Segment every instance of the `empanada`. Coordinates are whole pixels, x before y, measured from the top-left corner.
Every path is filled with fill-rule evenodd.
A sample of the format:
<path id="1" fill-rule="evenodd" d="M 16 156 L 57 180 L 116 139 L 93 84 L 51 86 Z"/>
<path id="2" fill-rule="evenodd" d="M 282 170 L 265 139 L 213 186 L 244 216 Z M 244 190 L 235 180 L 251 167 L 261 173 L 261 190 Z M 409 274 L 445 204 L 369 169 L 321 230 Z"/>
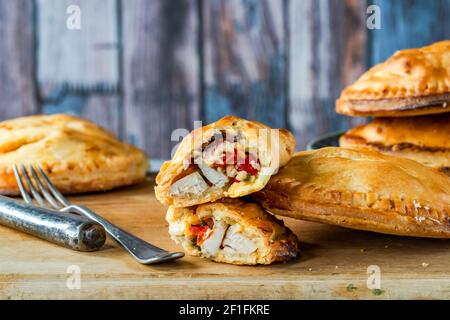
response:
<path id="1" fill-rule="evenodd" d="M 298 250 L 298 241 L 296 237 L 289 229 L 285 227 L 282 221 L 267 213 L 255 203 L 246 203 L 238 199 L 224 199 L 214 203 L 204 204 L 189 208 L 179 208 L 169 207 L 166 218 L 169 224 L 169 232 L 173 240 L 182 245 L 188 254 L 208 258 L 214 261 L 243 265 L 268 264 L 279 261 L 287 261 L 297 256 Z"/>
<path id="2" fill-rule="evenodd" d="M 450 40 L 435 43 L 422 48 L 403 50 L 397 52 L 385 62 L 375 66 L 359 78 L 355 83 L 344 89 L 336 104 L 336 112 L 352 116 L 378 116 L 389 117 L 410 116 L 432 114 L 450 112 Z"/>
<path id="3" fill-rule="evenodd" d="M 186 207 L 203 203 L 212 202 L 225 197 L 237 198 L 261 190 L 266 185 L 270 178 L 279 168 L 287 163 L 295 149 L 295 139 L 289 131 L 282 129 L 272 129 L 260 123 L 246 120 L 232 116 L 227 116 L 216 122 L 201 128 L 196 129 L 183 139 L 172 159 L 164 163 L 156 179 L 155 193 L 158 199 L 164 204 L 179 207 Z"/>
<path id="4" fill-rule="evenodd" d="M 359 126 L 350 130 L 340 138 L 340 146 L 345 147 L 368 147 L 384 153 L 408 158 L 412 159 L 439 170 L 450 173 L 450 113 L 445 114 L 399 118 L 378 118 L 368 124 Z"/>
<path id="5" fill-rule="evenodd" d="M 18 195 L 19 191 L 12 168 L 13 164 L 39 164 L 44 170 L 59 190 L 64 193 L 76 193 L 107 190 L 144 181 L 148 165 L 148 160 L 145 154 L 137 148 L 119 141 L 109 132 L 88 121 L 72 116 L 60 114 L 61 115 L 39 115 L 19 118 L 1 122 L 0 127 L 0 194 L 9 195 Z"/>
<path id="6" fill-rule="evenodd" d="M 397 235 L 442 238 L 450 238 L 450 179 L 442 173 L 409 159 L 386 155 L 367 149 L 350 149 L 329 147 L 318 150 L 297 153 L 291 160 L 277 175 L 273 176 L 265 189 L 253 195 L 254 199 L 270 212 L 278 215 L 332 224 L 357 229 Z"/>

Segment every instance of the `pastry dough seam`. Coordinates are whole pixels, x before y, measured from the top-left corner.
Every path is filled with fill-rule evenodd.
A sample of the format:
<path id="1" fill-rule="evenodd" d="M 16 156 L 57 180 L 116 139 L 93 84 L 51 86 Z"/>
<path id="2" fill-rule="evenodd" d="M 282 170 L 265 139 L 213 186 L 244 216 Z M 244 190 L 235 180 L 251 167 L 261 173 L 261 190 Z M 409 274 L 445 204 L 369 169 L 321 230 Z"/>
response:
<path id="1" fill-rule="evenodd" d="M 303 189 L 305 195 L 311 192 L 320 197 L 322 202 L 314 201 L 316 200 L 301 199 L 302 202 L 318 205 L 328 204 L 329 205 L 341 205 L 356 209 L 360 208 L 365 209 L 372 209 L 381 211 L 388 210 L 403 216 L 414 217 L 418 215 L 430 218 L 437 219 L 441 222 L 448 218 L 448 214 L 445 210 L 443 211 L 433 208 L 429 204 L 423 205 L 416 200 L 408 201 L 398 198 L 383 197 L 376 193 L 368 193 L 332 190 L 325 190 L 322 188 L 315 186 L 308 186 Z M 290 196 L 282 195 L 287 201 Z"/>
<path id="2" fill-rule="evenodd" d="M 391 151 L 395 152 L 398 151 L 407 150 L 427 152 L 435 153 L 440 152 L 450 152 L 450 148 L 442 147 L 433 147 L 421 146 L 413 143 L 405 142 L 398 143 L 387 145 L 380 142 L 371 142 L 359 136 L 347 134 L 345 137 L 346 139 L 356 141 L 361 141 L 361 143 L 379 150 L 386 151 Z"/>

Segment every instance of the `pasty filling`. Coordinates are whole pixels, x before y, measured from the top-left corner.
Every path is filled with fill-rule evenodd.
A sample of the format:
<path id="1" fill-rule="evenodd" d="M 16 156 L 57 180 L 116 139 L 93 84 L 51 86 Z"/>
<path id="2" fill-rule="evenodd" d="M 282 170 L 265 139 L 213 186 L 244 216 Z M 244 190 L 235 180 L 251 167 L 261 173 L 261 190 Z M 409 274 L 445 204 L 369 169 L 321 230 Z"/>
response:
<path id="1" fill-rule="evenodd" d="M 215 257 L 222 250 L 225 252 L 240 254 L 251 254 L 257 250 L 257 246 L 254 241 L 243 233 L 243 227 L 239 224 L 228 225 L 224 220 L 214 220 L 213 218 L 203 219 L 200 225 L 190 225 L 187 235 L 191 240 L 192 245 L 200 251 L 207 257 Z"/>
<path id="2" fill-rule="evenodd" d="M 250 183 L 256 180 L 261 169 L 260 162 L 255 152 L 246 146 L 246 142 L 240 134 L 229 136 L 222 131 L 219 136 L 212 137 L 210 141 L 202 145 L 202 148 L 191 155 L 187 168 L 175 179 L 170 189 L 170 193 L 175 196 L 179 196 L 200 195 L 209 188 L 214 186 L 226 190 L 234 183 Z"/>

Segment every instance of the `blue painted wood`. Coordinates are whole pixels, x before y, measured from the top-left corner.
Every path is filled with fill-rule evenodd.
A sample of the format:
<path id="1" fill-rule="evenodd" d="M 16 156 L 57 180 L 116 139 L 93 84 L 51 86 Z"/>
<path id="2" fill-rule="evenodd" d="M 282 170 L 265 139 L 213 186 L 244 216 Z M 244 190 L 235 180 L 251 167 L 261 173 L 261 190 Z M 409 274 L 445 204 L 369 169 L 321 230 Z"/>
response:
<path id="1" fill-rule="evenodd" d="M 60 98 L 56 97 L 55 101 L 48 101 L 42 105 L 42 110 L 40 111 L 44 114 L 50 114 L 63 113 L 70 114 L 82 117 L 92 121 L 114 133 L 120 138 L 120 121 L 122 121 L 119 110 L 119 97 L 115 94 L 100 94 L 96 93 L 82 94 L 70 93 Z"/>
<path id="2" fill-rule="evenodd" d="M 124 69 L 124 88 L 125 92 L 124 103 L 126 139 L 139 145 L 153 158 L 169 158 L 174 147 L 179 143 L 177 133 L 172 140 L 172 134 L 181 131 L 186 132 L 193 129 L 195 120 L 200 120 L 200 60 L 198 46 L 199 26 L 197 0 L 122 0 L 123 15 Z"/>
<path id="3" fill-rule="evenodd" d="M 380 7 L 381 13 L 381 29 L 377 30 L 370 30 L 370 36 L 371 64 L 375 64 L 383 61 L 389 57 L 397 50 L 424 46 L 440 40 L 450 39 L 450 0 L 444 0 L 373 0 L 372 3 Z"/>
<path id="4" fill-rule="evenodd" d="M 116 0 L 36 0 L 37 19 L 36 23 L 38 34 L 38 42 L 37 59 L 38 63 L 37 76 L 39 86 L 67 84 L 73 86 L 95 87 L 100 84 L 109 87 L 118 88 L 118 41 Z M 68 29 L 66 23 L 70 15 L 65 12 L 70 5 L 77 5 L 80 9 L 80 29 Z"/>
<path id="5" fill-rule="evenodd" d="M 119 54 L 118 23 L 116 0 L 62 0 L 58 1 L 46 0 L 36 0 L 36 24 L 38 45 L 36 75 L 38 92 L 41 102 L 40 111 L 45 114 L 62 113 L 69 113 L 89 119 L 111 130 L 119 136 L 121 135 L 121 106 L 119 102 Z M 69 16 L 66 11 L 70 5 L 77 5 L 80 9 L 81 28 L 77 30 L 67 29 L 66 22 Z"/>
<path id="6" fill-rule="evenodd" d="M 28 0 L 0 0 L 0 120 L 8 119 L 20 116 L 32 114 L 38 111 L 38 104 L 35 98 L 36 96 L 34 82 L 34 40 L 34 28 L 33 24 L 34 6 L 33 2 Z"/>
<path id="7" fill-rule="evenodd" d="M 261 121 L 275 127 L 286 127 L 286 88 L 287 52 L 284 7 L 284 1 L 262 0 L 210 0 L 203 2 L 203 19 L 204 77 L 204 103 L 203 114 L 206 122 L 211 122 L 230 114 Z"/>
<path id="8" fill-rule="evenodd" d="M 350 84 L 367 69 L 366 60 L 366 2 L 359 0 L 290 0 L 289 5 L 289 33 L 290 37 L 289 66 L 289 126 L 295 133 L 298 144 L 298 149 L 303 149 L 312 140 L 323 134 L 348 129 L 366 120 L 361 118 L 344 117 L 335 113 L 335 102 L 344 87 Z"/>
<path id="9" fill-rule="evenodd" d="M 325 132 L 349 128 L 362 120 L 335 115 L 334 102 L 343 87 L 353 81 L 372 64 L 383 61 L 399 49 L 421 46 L 450 37 L 450 0 L 372 0 L 367 4 L 365 0 L 150 0 L 95 1 L 97 7 L 88 0 L 80 1 L 86 19 L 83 25 L 97 36 L 93 47 L 85 40 L 69 41 L 75 34 L 60 33 L 59 28 L 67 15 L 59 13 L 64 4 L 50 8 L 49 15 L 33 11 L 52 1 L 0 0 L 0 118 L 11 117 L 38 112 L 35 90 L 34 77 L 44 73 L 57 76 L 54 89 L 76 76 L 92 75 L 91 80 L 101 74 L 82 71 L 72 73 L 56 60 L 60 50 L 77 60 L 76 66 L 81 66 L 80 60 L 92 61 L 86 54 L 117 49 L 115 31 L 124 33 L 124 113 L 115 97 L 109 95 L 89 97 L 72 93 L 67 100 L 43 105 L 43 112 L 71 112 L 85 116 L 116 131 L 125 125 L 126 137 L 146 149 L 152 156 L 168 157 L 175 142 L 170 141 L 171 132 L 177 128 L 192 129 L 194 119 L 212 122 L 225 115 L 234 114 L 267 123 L 275 127 L 288 127 L 294 130 L 301 149 L 311 139 Z M 367 5 L 373 3 L 381 8 L 382 29 L 370 31 L 367 42 L 365 22 Z M 34 50 L 33 15 L 38 18 L 36 25 L 46 31 L 37 35 L 40 40 L 46 39 L 50 54 L 42 54 L 40 59 L 33 56 Z M 116 2 L 122 4 L 124 23 L 115 25 Z M 97 16 L 89 7 L 103 8 L 104 3 L 109 3 L 109 10 L 103 10 L 101 16 L 109 19 L 88 19 Z M 44 80 L 37 86 L 42 97 L 49 97 Z M 104 75 L 115 84 L 119 76 L 108 76 L 110 69 L 106 68 Z M 33 65 L 36 60 L 49 68 L 43 70 Z M 81 80 L 81 86 L 98 82 Z M 121 68 L 113 62 L 112 69 Z M 96 66 L 102 67 L 109 58 Z M 200 100 L 204 104 L 200 111 Z"/>

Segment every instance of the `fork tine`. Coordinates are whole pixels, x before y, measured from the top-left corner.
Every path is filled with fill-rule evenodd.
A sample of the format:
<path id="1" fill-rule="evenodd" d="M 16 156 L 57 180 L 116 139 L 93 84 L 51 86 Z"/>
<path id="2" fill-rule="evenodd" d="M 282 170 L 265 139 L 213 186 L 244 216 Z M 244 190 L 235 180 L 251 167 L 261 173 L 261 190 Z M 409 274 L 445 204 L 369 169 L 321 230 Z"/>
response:
<path id="1" fill-rule="evenodd" d="M 29 164 L 29 170 L 31 173 L 35 181 L 38 185 L 41 190 L 41 191 L 45 198 L 54 208 L 59 209 L 61 208 L 61 206 L 48 191 L 47 189 L 42 182 L 35 170 L 31 164 Z"/>
<path id="2" fill-rule="evenodd" d="M 24 185 L 20 174 L 16 165 L 14 163 L 13 168 L 14 174 L 21 194 L 26 203 L 32 203 L 32 199 L 26 189 Z"/>
<path id="3" fill-rule="evenodd" d="M 45 181 L 48 187 L 53 195 L 62 205 L 66 207 L 70 205 L 69 201 L 65 198 L 53 184 L 45 173 L 41 166 L 39 165 L 36 166 L 41 176 Z"/>
<path id="4" fill-rule="evenodd" d="M 24 165 L 22 164 L 20 164 L 20 170 L 34 198 L 41 206 L 45 206 L 45 202 L 32 182 Z"/>

